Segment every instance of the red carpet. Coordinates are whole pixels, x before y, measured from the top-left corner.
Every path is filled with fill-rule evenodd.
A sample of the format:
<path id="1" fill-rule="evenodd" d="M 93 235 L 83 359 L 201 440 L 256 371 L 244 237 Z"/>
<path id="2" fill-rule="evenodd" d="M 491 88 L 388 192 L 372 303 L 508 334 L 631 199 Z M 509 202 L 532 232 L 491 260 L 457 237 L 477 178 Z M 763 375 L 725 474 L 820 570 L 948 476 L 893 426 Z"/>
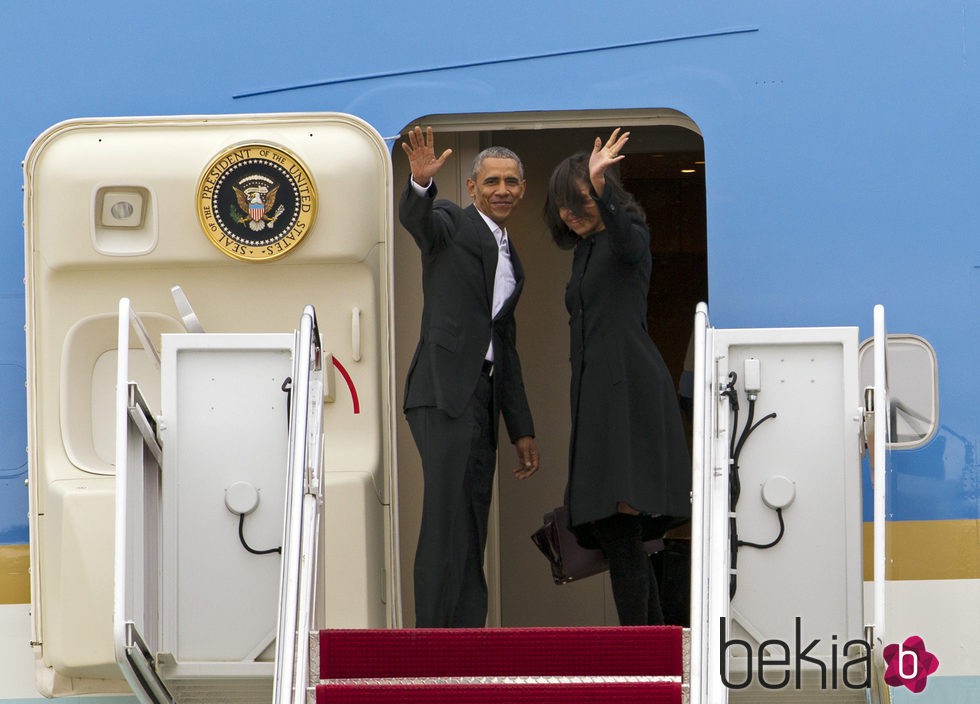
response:
<path id="1" fill-rule="evenodd" d="M 679 683 L 631 684 L 604 683 L 600 684 L 510 685 L 417 685 L 388 686 L 366 685 L 322 685 L 317 687 L 317 704 L 509 704 L 515 703 L 543 704 L 679 704 L 681 700 L 681 688 Z"/>
<path id="2" fill-rule="evenodd" d="M 590 628 L 326 630 L 320 633 L 319 673 L 322 681 L 317 688 L 317 704 L 338 704 L 375 702 L 414 704 L 524 702 L 539 704 L 610 703 L 620 702 L 677 704 L 682 700 L 680 679 L 683 672 L 682 628 L 670 627 Z M 495 678 L 499 681 L 475 681 L 481 678 Z M 614 678 L 632 678 L 627 681 L 610 681 Z M 531 678 L 517 683 L 512 678 Z"/>

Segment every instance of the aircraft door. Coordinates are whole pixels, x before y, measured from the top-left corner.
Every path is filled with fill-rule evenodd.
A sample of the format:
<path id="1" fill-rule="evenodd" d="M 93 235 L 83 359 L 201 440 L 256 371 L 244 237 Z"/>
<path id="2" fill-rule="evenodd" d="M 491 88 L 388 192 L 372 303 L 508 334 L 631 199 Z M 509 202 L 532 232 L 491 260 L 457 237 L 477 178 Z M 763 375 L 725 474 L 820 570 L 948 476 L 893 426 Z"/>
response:
<path id="1" fill-rule="evenodd" d="M 341 627 L 397 627 L 401 621 L 395 491 L 393 344 L 391 325 L 391 152 L 377 131 L 354 116 L 335 113 L 144 117 L 72 120 L 53 126 L 35 140 L 25 159 L 25 225 L 32 560 L 32 613 L 40 689 L 50 696 L 127 691 L 116 664 L 113 636 L 113 558 L 117 436 L 131 432 L 115 420 L 115 362 L 122 355 L 115 328 L 119 299 L 127 296 L 144 321 L 153 346 L 163 349 L 162 337 L 216 338 L 222 335 L 291 335 L 302 306 L 314 305 L 329 365 L 324 371 L 324 511 L 319 582 L 323 624 Z M 220 533 L 239 552 L 238 518 L 225 504 L 225 490 L 235 482 L 217 476 L 229 463 L 179 455 L 189 436 L 175 441 L 167 411 L 181 410 L 162 402 L 162 374 L 139 352 L 130 355 L 128 381 L 137 381 L 162 449 L 160 463 L 190 471 L 199 490 L 179 497 L 200 506 L 177 517 L 220 523 Z M 285 417 L 281 385 L 286 366 L 268 400 L 260 413 L 232 412 L 208 433 L 234 448 L 267 435 L 285 446 Z M 187 601 L 179 623 L 139 629 L 156 657 L 181 652 L 197 663 L 207 658 L 174 634 L 205 629 Z M 264 486 L 261 507 L 245 520 L 244 536 L 262 549 L 279 545 L 281 526 L 266 509 L 282 502 Z M 271 569 L 270 624 L 259 636 L 257 618 L 239 640 L 262 665 L 271 665 L 278 571 Z M 266 368 L 238 366 L 230 354 L 219 381 L 233 392 L 236 373 L 258 378 Z M 164 549 L 158 558 L 169 587 L 194 582 L 192 569 L 177 574 Z M 177 284 L 193 305 L 193 317 L 171 298 Z M 183 543 L 194 548 L 194 530 L 172 529 Z M 208 376 L 196 391 L 206 404 L 213 381 Z M 202 573 L 218 566 L 202 558 Z M 285 472 L 285 451 L 274 463 Z"/>

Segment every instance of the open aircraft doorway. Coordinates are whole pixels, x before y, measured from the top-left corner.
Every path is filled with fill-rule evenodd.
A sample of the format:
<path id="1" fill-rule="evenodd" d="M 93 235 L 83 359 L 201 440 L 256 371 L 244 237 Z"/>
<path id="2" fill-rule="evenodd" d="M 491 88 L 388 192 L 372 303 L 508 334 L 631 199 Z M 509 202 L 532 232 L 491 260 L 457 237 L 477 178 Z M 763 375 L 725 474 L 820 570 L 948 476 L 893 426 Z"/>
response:
<path id="1" fill-rule="evenodd" d="M 439 196 L 467 206 L 470 202 L 465 185 L 474 156 L 490 145 L 507 146 L 522 157 L 527 181 L 526 195 L 506 226 L 525 268 L 526 282 L 517 310 L 518 346 L 541 454 L 541 470 L 529 481 L 517 482 L 510 471 L 517 459 L 504 431 L 498 451 L 498 469 L 486 559 L 490 596 L 489 626 L 617 625 L 617 618 L 607 574 L 559 587 L 553 583 L 547 563 L 530 540 L 544 513 L 562 501 L 566 481 L 569 431 L 568 316 L 564 306 L 564 293 L 571 266 L 572 251 L 560 250 L 552 241 L 541 216 L 549 175 L 558 161 L 575 152 L 589 150 L 596 135 L 606 137 L 616 126 L 632 132 L 620 173 L 624 184 L 644 207 L 652 235 L 653 271 L 648 303 L 649 330 L 677 383 L 682 375 L 697 303 L 708 299 L 704 144 L 698 126 L 681 112 L 667 109 L 647 110 L 425 116 L 409 124 L 434 127 L 437 153 L 452 147 L 453 154 L 438 176 Z M 419 250 L 395 218 L 394 269 L 397 401 L 402 404 L 405 378 L 418 337 L 422 303 Z M 405 626 L 414 625 L 412 569 L 419 526 L 423 486 L 419 457 L 403 415 L 398 413 L 398 438 L 402 592 Z M 395 207 L 410 170 L 397 142 L 392 149 Z"/>

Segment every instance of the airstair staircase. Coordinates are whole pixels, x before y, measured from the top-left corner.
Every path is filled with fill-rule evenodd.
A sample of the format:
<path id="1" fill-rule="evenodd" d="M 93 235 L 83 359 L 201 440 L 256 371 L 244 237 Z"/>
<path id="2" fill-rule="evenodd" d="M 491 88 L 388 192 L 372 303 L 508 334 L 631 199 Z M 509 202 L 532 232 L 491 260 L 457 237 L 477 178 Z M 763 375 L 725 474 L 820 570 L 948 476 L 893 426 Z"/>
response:
<path id="1" fill-rule="evenodd" d="M 869 662 L 874 672 L 869 689 L 836 690 L 808 687 L 733 689 L 723 683 L 717 668 L 724 655 L 724 617 L 730 614 L 727 560 L 728 493 L 716 472 L 696 472 L 692 524 L 692 629 L 677 626 L 448 629 L 320 629 L 316 587 L 323 485 L 322 460 L 323 357 L 314 310 L 308 306 L 295 336 L 286 499 L 272 698 L 272 704 L 354 704 L 373 702 L 396 704 L 592 703 L 723 704 L 727 702 L 795 702 L 823 701 L 888 703 L 889 691 L 882 685 L 878 647 Z M 141 623 L 150 623 L 138 613 L 137 619 L 120 615 L 119 664 L 141 702 L 148 704 L 180 704 L 197 700 L 181 695 L 157 670 L 156 648 L 143 644 Z M 137 447 L 149 436 L 131 410 L 120 414 L 120 425 Z M 245 696 L 208 696 L 208 702 L 269 702 L 267 683 Z M 141 480 L 142 474 L 126 468 L 118 475 L 124 496 L 130 483 L 138 496 L 155 483 Z M 140 448 L 118 454 L 147 461 L 131 463 L 155 471 L 154 454 Z M 695 442 L 695 467 L 704 463 L 705 446 L 720 434 L 699 432 L 703 442 Z M 703 348 L 707 317 L 699 310 L 697 348 Z M 132 590 L 120 579 L 117 602 L 126 605 Z M 122 381 L 119 408 L 133 407 Z M 132 317 L 127 304 L 120 309 L 121 330 Z M 708 385 L 696 378 L 696 395 L 707 396 Z M 130 348 L 121 331 L 120 349 Z M 879 638 L 872 632 L 867 642 L 878 644 Z M 879 466 L 885 452 L 878 450 Z"/>

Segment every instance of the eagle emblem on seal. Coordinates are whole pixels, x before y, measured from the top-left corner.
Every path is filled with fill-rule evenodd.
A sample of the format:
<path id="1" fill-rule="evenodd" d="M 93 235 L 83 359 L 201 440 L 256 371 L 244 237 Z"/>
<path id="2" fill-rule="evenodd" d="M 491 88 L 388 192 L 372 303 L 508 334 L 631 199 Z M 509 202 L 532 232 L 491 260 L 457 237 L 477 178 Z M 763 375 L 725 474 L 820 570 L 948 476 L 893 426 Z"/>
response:
<path id="1" fill-rule="evenodd" d="M 275 207 L 276 197 L 279 187 L 278 183 L 271 186 L 261 183 L 269 179 L 253 177 L 244 178 L 238 183 L 244 187 L 232 186 L 237 202 L 242 214 L 234 217 L 235 221 L 240 224 L 247 224 L 250 229 L 257 232 L 274 225 L 279 216 L 285 211 L 282 205 L 270 215 L 266 215 Z"/>
<path id="2" fill-rule="evenodd" d="M 204 170 L 198 183 L 197 212 L 203 231 L 210 241 L 227 256 L 244 261 L 271 261 L 288 254 L 313 228 L 317 207 L 316 188 L 308 168 L 296 157 L 283 148 L 270 144 L 256 142 L 234 145 L 217 154 Z"/>

